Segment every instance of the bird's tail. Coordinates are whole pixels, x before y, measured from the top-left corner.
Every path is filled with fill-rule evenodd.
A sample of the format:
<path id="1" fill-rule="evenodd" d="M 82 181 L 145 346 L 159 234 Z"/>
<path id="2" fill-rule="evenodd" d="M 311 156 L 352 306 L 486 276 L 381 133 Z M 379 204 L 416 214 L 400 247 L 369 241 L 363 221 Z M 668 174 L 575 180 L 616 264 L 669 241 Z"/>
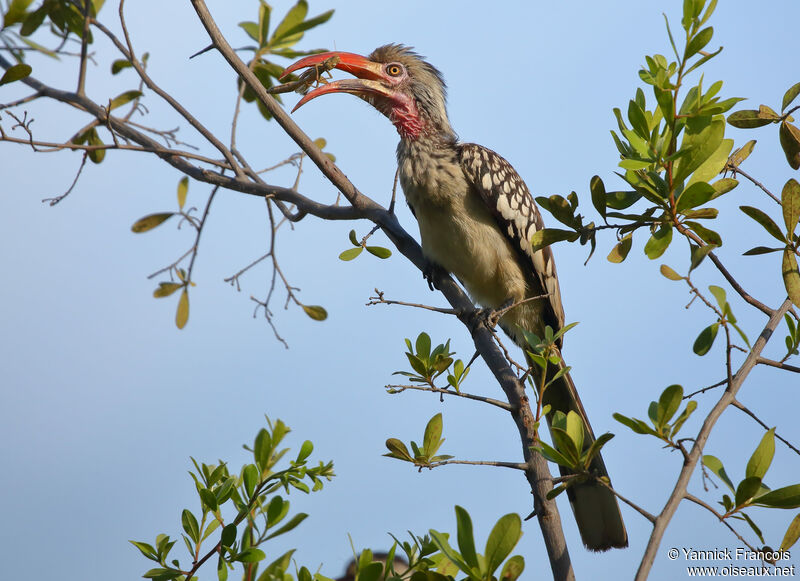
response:
<path id="1" fill-rule="evenodd" d="M 566 490 L 584 545 L 589 549 L 595 551 L 605 551 L 611 548 L 623 548 L 628 546 L 627 534 L 617 500 L 613 493 L 601 483 L 594 481 L 573 484 Z M 582 418 L 584 426 L 584 450 L 596 440 L 587 416 L 570 375 L 567 372 L 546 387 L 542 404 L 551 406 L 551 411 L 548 415 L 548 426 L 554 411 L 560 411 L 566 414 L 570 411 L 574 411 Z M 590 466 L 590 470 L 595 476 L 609 476 L 601 455 L 597 453 Z M 567 469 L 560 466 L 561 475 L 566 476 L 572 473 Z M 555 375 L 557 368 L 550 375 Z"/>

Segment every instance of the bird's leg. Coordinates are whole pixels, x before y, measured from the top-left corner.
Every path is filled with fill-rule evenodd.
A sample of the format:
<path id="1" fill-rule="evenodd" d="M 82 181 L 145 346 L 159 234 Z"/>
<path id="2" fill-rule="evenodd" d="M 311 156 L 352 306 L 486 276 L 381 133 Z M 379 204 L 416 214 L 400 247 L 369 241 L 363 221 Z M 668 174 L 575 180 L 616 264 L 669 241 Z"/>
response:
<path id="1" fill-rule="evenodd" d="M 430 291 L 439 290 L 435 283 L 435 279 L 447 276 L 448 272 L 438 264 L 426 258 L 425 261 L 425 265 L 422 270 L 422 274 L 428 284 Z"/>
<path id="2" fill-rule="evenodd" d="M 471 325 L 476 327 L 482 323 L 490 329 L 494 329 L 498 324 L 501 317 L 515 302 L 513 298 L 509 298 L 496 308 L 482 307 L 475 309 L 470 313 Z"/>

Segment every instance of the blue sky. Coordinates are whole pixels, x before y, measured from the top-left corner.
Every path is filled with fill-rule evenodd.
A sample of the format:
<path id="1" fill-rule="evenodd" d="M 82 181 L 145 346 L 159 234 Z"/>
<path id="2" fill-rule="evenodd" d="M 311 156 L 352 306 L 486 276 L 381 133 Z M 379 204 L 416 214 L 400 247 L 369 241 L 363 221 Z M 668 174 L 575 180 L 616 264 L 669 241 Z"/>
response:
<path id="1" fill-rule="evenodd" d="M 334 460 L 338 477 L 319 494 L 291 494 L 292 507 L 312 515 L 297 531 L 267 547 L 275 555 L 297 545 L 297 562 L 336 576 L 350 555 L 349 533 L 357 547 L 388 548 L 388 532 L 454 530 L 453 504 L 472 513 L 480 545 L 499 515 L 530 510 L 530 492 L 517 472 L 479 467 L 449 467 L 421 473 L 383 456 L 385 438 L 419 439 L 429 417 L 442 411 L 447 439 L 443 451 L 464 459 L 518 460 L 519 446 L 512 420 L 492 407 L 413 393 L 390 396 L 383 389 L 406 364 L 403 340 L 426 330 L 438 343 L 447 339 L 464 360 L 472 355 L 468 334 L 450 318 L 404 307 L 364 306 L 376 286 L 397 300 L 443 305 L 442 297 L 429 292 L 418 271 L 397 255 L 384 262 L 367 255 L 347 264 L 338 260 L 352 226 L 307 219 L 279 236 L 281 264 L 306 303 L 324 305 L 331 316 L 321 324 L 276 300 L 276 323 L 291 349 L 278 344 L 262 316 L 253 318 L 250 295 L 264 297 L 269 272 L 260 268 L 243 277 L 241 293 L 222 281 L 267 250 L 266 211 L 261 200 L 233 193 L 219 195 L 200 248 L 188 326 L 180 332 L 173 324 L 176 297 L 155 301 L 147 275 L 173 261 L 191 245 L 191 232 L 169 223 L 143 236 L 131 233 L 130 224 L 147 213 L 174 209 L 177 172 L 143 155 L 111 151 L 102 165 L 88 167 L 74 192 L 54 208 L 40 202 L 67 189 L 80 162 L 79 154 L 37 154 L 5 142 L 0 145 L 0 265 L 5 277 L 0 289 L 0 458 L 6 471 L 0 489 L 5 502 L 0 545 L 8 579 L 32 579 L 57 568 L 60 579 L 137 578 L 149 565 L 126 540 L 150 540 L 158 533 L 179 534 L 181 509 L 198 507 L 188 471 L 190 455 L 210 463 L 222 458 L 238 466 L 265 413 L 292 426 L 291 445 L 313 440 L 315 458 Z M 661 12 L 678 27 L 681 2 L 598 2 L 485 4 L 411 1 L 392 5 L 314 1 L 311 14 L 337 8 L 331 22 L 307 35 L 303 45 L 366 53 L 382 43 L 402 42 L 413 46 L 444 72 L 450 87 L 450 120 L 462 139 L 491 147 L 509 159 L 537 196 L 578 191 L 584 214 L 595 217 L 588 198 L 589 178 L 599 173 L 610 190 L 623 187 L 613 174 L 618 158 L 608 131 L 615 126 L 612 107 L 625 107 L 640 82 L 636 73 L 646 54 L 670 54 Z M 686 287 L 658 275 L 660 262 L 685 271 L 687 250 L 677 243 L 655 263 L 644 258 L 640 238 L 624 265 L 610 265 L 604 258 L 613 243 L 606 238 L 586 267 L 586 249 L 560 243 L 555 249 L 567 319 L 582 323 L 568 335 L 564 352 L 596 431 L 617 433 L 604 454 L 616 488 L 652 512 L 660 511 L 680 467 L 680 458 L 612 420 L 613 411 L 644 418 L 648 403 L 672 382 L 693 390 L 721 379 L 724 353 L 719 344 L 703 359 L 690 351 L 696 334 L 711 321 L 709 313 L 690 302 Z M 208 40 L 188 3 L 139 2 L 126 7 L 137 52 L 150 51 L 151 75 L 219 135 L 228 136 L 235 92 L 233 76 L 217 54 L 187 59 Z M 705 70 L 705 84 L 724 78 L 723 94 L 778 107 L 785 90 L 799 80 L 793 62 L 797 42 L 788 25 L 800 16 L 798 3 L 782 0 L 755 10 L 744 2 L 721 2 L 711 22 L 723 51 Z M 351 96 L 331 96 L 304 107 L 293 117 L 311 137 L 325 137 L 341 168 L 362 191 L 387 204 L 391 193 L 397 135 L 385 119 Z M 721 201 L 722 259 L 753 294 L 774 307 L 784 296 L 777 255 L 741 257 L 743 250 L 768 241 L 764 232 L 735 206 L 763 204 L 764 194 L 744 183 Z M 566 501 L 559 505 L 578 578 L 632 577 L 651 527 L 630 509 L 623 508 L 632 547 L 602 555 L 589 554 L 581 546 Z M 651 579 L 683 578 L 685 562 L 666 559 L 668 547 L 720 548 L 741 546 L 709 513 L 683 504 L 663 541 Z M 756 369 L 739 398 L 792 442 L 800 441 L 796 417 L 796 378 L 770 369 Z M 736 480 L 763 431 L 737 410 L 727 411 L 705 450 L 721 458 Z M 264 168 L 290 156 L 297 148 L 250 107 L 244 111 L 237 143 L 254 165 Z M 778 148 L 776 130 L 728 131 L 738 144 L 759 139 L 746 167 L 776 192 L 792 174 Z M 65 141 L 87 118 L 62 107 L 31 105 L 36 137 Z M 109 45 L 99 42 L 87 90 L 100 103 L 136 85 L 130 72 L 108 79 Z M 248 44 L 236 22 L 254 19 L 256 2 L 214 2 L 209 6 L 233 46 Z M 71 88 L 76 63 L 33 60 L 34 75 L 53 86 Z M 519 547 L 531 573 L 547 563 L 536 523 L 529 521 Z M 797 458 L 780 445 L 767 481 L 773 487 L 796 483 Z M 753 512 L 771 544 L 778 545 L 794 511 Z M 299 187 L 308 196 L 331 202 L 337 193 L 308 166 Z M 166 129 L 180 124 L 151 94 L 147 123 Z M 753 339 L 765 321 L 733 296 L 733 309 Z M 464 389 L 497 397 L 500 391 L 479 365 Z M 684 431 L 696 434 L 702 414 L 717 400 L 707 395 Z M 188 204 L 202 207 L 210 188 L 191 182 Z M 721 283 L 709 264 L 695 273 L 698 286 Z M 714 504 L 720 492 L 705 493 L 698 475 L 689 490 Z M 416 236 L 414 219 L 401 203 L 399 219 Z M 783 333 L 778 333 L 766 355 L 781 358 Z M 25 94 L 16 86 L 3 86 L 0 102 Z M 276 184 L 290 184 L 293 177 L 286 170 L 269 176 Z M 200 144 L 200 139 L 181 123 L 182 140 Z M 275 2 L 274 14 L 283 14 L 291 3 Z M 105 17 L 113 22 L 116 8 L 108 4 Z M 354 225 L 363 236 L 369 224 Z"/>

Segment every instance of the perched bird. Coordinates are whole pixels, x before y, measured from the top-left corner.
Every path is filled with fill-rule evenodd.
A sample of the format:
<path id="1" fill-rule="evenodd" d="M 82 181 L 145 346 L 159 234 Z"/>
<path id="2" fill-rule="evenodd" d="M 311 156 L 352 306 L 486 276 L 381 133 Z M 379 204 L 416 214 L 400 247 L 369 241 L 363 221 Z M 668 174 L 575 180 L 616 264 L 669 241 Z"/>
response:
<path id="1" fill-rule="evenodd" d="M 522 329 L 542 337 L 548 324 L 555 332 L 564 326 L 564 314 L 553 255 L 549 247 L 534 252 L 530 243 L 532 235 L 543 227 L 542 218 L 525 182 L 505 159 L 490 149 L 471 143 L 460 143 L 449 122 L 446 107 L 446 87 L 441 72 L 409 48 L 396 43 L 379 47 L 366 57 L 348 52 L 328 52 L 301 59 L 287 68 L 285 74 L 335 61 L 335 67 L 357 77 L 332 81 L 311 90 L 298 103 L 295 110 L 310 100 L 328 93 L 349 93 L 360 97 L 387 117 L 397 129 L 401 139 L 397 149 L 400 182 L 410 209 L 418 221 L 423 253 L 428 260 L 455 275 L 478 304 L 493 309 L 542 295 L 547 297 L 522 303 L 499 318 L 500 327 L 524 350 L 527 346 Z M 568 494 L 585 547 L 597 551 L 628 546 L 627 535 L 615 496 L 602 485 L 591 480 L 568 488 Z M 584 421 L 587 448 L 595 438 L 571 378 L 566 373 L 545 389 L 543 403 L 551 405 L 551 416 L 556 410 L 577 412 Z M 602 458 L 598 454 L 590 469 L 598 476 L 608 476 Z"/>

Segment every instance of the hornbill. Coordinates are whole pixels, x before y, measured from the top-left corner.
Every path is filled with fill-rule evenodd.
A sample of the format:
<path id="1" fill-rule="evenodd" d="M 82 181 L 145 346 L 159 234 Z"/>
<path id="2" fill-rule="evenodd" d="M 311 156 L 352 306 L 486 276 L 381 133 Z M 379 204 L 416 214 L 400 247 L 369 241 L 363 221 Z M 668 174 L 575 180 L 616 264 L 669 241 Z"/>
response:
<path id="1" fill-rule="evenodd" d="M 557 331 L 564 326 L 564 314 L 553 256 L 549 247 L 534 252 L 530 242 L 532 235 L 543 227 L 542 217 L 524 181 L 506 160 L 490 149 L 471 143 L 460 143 L 448 120 L 446 105 L 446 85 L 440 72 L 411 49 L 398 43 L 379 47 L 366 57 L 346 52 L 321 53 L 301 59 L 287 68 L 284 75 L 307 67 L 340 69 L 357 77 L 327 82 L 308 92 L 294 109 L 321 95 L 340 92 L 356 95 L 385 115 L 395 125 L 401 139 L 397 149 L 400 182 L 410 209 L 418 221 L 424 257 L 455 275 L 478 304 L 493 309 L 543 295 L 547 297 L 523 302 L 500 317 L 499 325 L 523 351 L 528 348 L 522 329 L 543 337 L 546 325 Z M 596 552 L 628 545 L 627 535 L 615 496 L 596 480 L 588 479 L 567 489 L 583 543 Z M 551 404 L 550 417 L 557 410 L 578 412 L 584 423 L 585 447 L 595 440 L 586 414 L 569 374 L 563 374 L 544 390 L 543 404 Z M 590 467 L 595 476 L 608 476 L 602 458 L 598 455 Z"/>

